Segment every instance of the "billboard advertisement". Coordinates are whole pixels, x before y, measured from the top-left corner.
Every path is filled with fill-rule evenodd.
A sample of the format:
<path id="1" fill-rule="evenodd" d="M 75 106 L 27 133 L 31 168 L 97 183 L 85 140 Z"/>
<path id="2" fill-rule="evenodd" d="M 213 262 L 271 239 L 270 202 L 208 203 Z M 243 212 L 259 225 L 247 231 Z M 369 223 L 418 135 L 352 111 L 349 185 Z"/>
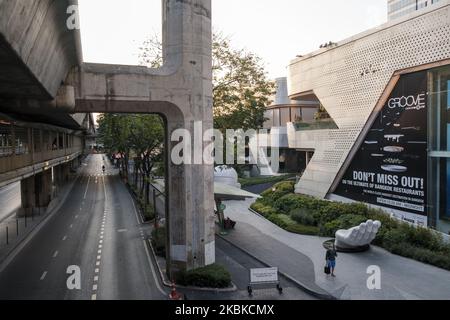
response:
<path id="1" fill-rule="evenodd" d="M 396 210 L 390 210 L 400 219 L 423 226 L 427 226 L 427 150 L 428 146 L 427 131 L 428 124 L 427 119 L 427 72 L 421 72 L 402 75 L 386 103 L 373 123 L 334 194 L 345 198 Z"/>

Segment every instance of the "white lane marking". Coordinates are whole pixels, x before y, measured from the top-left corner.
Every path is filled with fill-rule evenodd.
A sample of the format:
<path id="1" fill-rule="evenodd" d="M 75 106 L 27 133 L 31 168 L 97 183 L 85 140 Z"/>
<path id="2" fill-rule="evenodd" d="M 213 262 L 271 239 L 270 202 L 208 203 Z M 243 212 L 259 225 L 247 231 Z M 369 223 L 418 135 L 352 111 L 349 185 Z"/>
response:
<path id="1" fill-rule="evenodd" d="M 89 176 L 88 180 L 85 193 L 84 196 L 84 198 L 82 199 L 86 199 L 88 190 L 89 182 L 90 182 L 90 178 Z"/>
<path id="2" fill-rule="evenodd" d="M 99 249 L 102 249 L 102 245 L 99 245 Z"/>
<path id="3" fill-rule="evenodd" d="M 64 236 L 62 240 L 62 241 L 66 241 L 67 240 L 67 236 Z"/>
<path id="4" fill-rule="evenodd" d="M 99 254 L 97 257 L 97 260 L 101 260 L 101 256 Z"/>
<path id="5" fill-rule="evenodd" d="M 142 224 L 141 223 L 140 219 L 139 219 L 136 207 L 133 200 L 131 198 L 131 202 L 132 204 L 134 209 L 135 215 L 138 225 Z"/>
<path id="6" fill-rule="evenodd" d="M 143 243 L 147 257 L 152 273 L 153 276 L 158 290 L 159 290 L 165 297 L 167 293 L 161 287 L 155 271 L 150 255 L 149 251 L 148 250 L 147 245 L 145 241 L 143 241 Z"/>
<path id="7" fill-rule="evenodd" d="M 100 240 L 99 243 L 102 244 L 103 244 L 103 240 Z"/>
<path id="8" fill-rule="evenodd" d="M 98 287 L 96 284 L 94 284 L 92 289 L 93 291 L 97 291 Z"/>
<path id="9" fill-rule="evenodd" d="M 96 266 L 100 266 L 101 262 L 99 261 L 97 261 L 96 264 Z"/>
<path id="10" fill-rule="evenodd" d="M 42 282 L 44 280 L 47 274 L 47 271 L 45 271 L 42 275 L 40 279 Z"/>
<path id="11" fill-rule="evenodd" d="M 98 282 L 99 278 L 100 277 L 96 276 L 94 278 L 94 282 Z"/>
<path id="12" fill-rule="evenodd" d="M 98 274 L 100 270 L 98 269 L 100 268 L 96 268 L 95 271 L 96 274 Z"/>
<path id="13" fill-rule="evenodd" d="M 53 258 L 56 258 L 58 256 L 59 252 L 57 251 L 56 250 L 53 256 Z"/>
<path id="14" fill-rule="evenodd" d="M 101 254 L 102 252 L 102 250 L 98 250 L 98 254 Z"/>
<path id="15" fill-rule="evenodd" d="M 93 294 L 91 298 L 92 302 L 93 301 L 97 300 L 97 295 L 95 294 Z"/>
<path id="16" fill-rule="evenodd" d="M 105 202 L 107 202 L 107 195 L 106 188 L 105 179 L 106 178 L 102 177 L 104 189 L 105 198 Z"/>

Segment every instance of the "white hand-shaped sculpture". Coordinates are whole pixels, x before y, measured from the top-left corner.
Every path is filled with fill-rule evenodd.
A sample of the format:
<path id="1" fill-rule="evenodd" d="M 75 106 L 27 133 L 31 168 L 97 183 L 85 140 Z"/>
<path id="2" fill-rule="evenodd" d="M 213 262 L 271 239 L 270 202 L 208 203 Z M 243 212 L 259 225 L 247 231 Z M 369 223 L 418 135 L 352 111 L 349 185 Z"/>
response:
<path id="1" fill-rule="evenodd" d="M 335 243 L 337 248 L 348 248 L 348 249 L 361 247 L 369 245 L 375 238 L 381 226 L 381 221 L 376 221 L 369 220 L 365 223 L 363 223 L 359 226 L 352 228 L 348 230 L 338 230 L 336 233 L 336 241 Z"/>

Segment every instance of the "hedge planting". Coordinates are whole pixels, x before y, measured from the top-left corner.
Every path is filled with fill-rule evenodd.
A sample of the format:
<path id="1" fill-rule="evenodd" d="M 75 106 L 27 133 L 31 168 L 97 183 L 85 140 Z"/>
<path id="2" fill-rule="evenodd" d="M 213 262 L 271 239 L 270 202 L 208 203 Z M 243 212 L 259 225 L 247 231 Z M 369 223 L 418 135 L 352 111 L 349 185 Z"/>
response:
<path id="1" fill-rule="evenodd" d="M 337 230 L 350 228 L 358 225 L 370 219 L 379 221 L 383 224 L 373 244 L 380 246 L 393 253 L 442 268 L 450 270 L 450 245 L 444 241 L 441 235 L 427 228 L 416 227 L 392 218 L 382 210 L 370 208 L 366 205 L 361 203 L 355 203 L 349 204 L 318 199 L 303 195 L 294 194 L 294 182 L 283 182 L 276 185 L 272 189 L 266 190 L 258 200 L 252 205 L 252 209 L 258 212 L 274 223 L 290 232 L 308 235 L 318 235 L 326 237 L 334 237 Z"/>
<path id="2" fill-rule="evenodd" d="M 184 286 L 192 286 L 202 288 L 227 288 L 231 287 L 231 277 L 230 273 L 226 269 L 226 268 L 218 264 L 214 264 L 208 266 L 190 271 L 184 272 L 179 273 L 177 277 L 177 283 Z"/>

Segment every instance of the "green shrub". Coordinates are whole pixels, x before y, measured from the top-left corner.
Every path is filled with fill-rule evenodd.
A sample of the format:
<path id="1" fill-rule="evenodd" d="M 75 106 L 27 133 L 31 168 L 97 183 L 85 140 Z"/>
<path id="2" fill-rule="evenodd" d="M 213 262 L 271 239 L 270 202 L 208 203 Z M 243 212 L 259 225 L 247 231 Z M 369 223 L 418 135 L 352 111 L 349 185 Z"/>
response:
<path id="1" fill-rule="evenodd" d="M 165 227 L 161 227 L 152 231 L 152 245 L 157 255 L 161 257 L 166 257 L 166 229 Z"/>
<path id="2" fill-rule="evenodd" d="M 273 214 L 267 217 L 267 219 L 273 223 L 277 225 L 281 228 L 285 229 L 289 224 L 283 217 L 285 215 L 279 215 Z M 286 215 L 285 217 L 287 217 Z"/>
<path id="3" fill-rule="evenodd" d="M 415 247 L 408 243 L 404 242 L 400 242 L 398 243 L 391 243 L 389 248 L 385 248 L 394 254 L 395 254 L 409 258 L 425 263 L 436 266 L 443 269 L 450 270 L 450 256 L 446 255 L 441 252 L 436 252 L 428 249 Z"/>
<path id="4" fill-rule="evenodd" d="M 274 205 L 275 202 L 279 199 L 288 194 L 292 194 L 294 192 L 295 186 L 295 182 L 291 181 L 284 181 L 286 182 L 281 182 L 277 184 L 272 188 L 265 191 L 261 194 L 263 198 L 260 200 L 264 203 L 270 205 Z"/>
<path id="5" fill-rule="evenodd" d="M 337 219 L 341 216 L 347 214 L 347 205 L 342 203 L 333 202 L 329 202 L 328 205 L 324 206 L 318 211 L 316 212 L 314 216 L 317 221 L 322 225 L 333 221 Z"/>
<path id="6" fill-rule="evenodd" d="M 401 228 L 393 228 L 395 229 L 388 230 L 384 233 L 382 239 L 382 243 L 381 243 L 384 248 L 389 251 L 392 251 L 394 247 L 401 243 L 405 243 L 407 240 L 407 236 L 403 231 Z"/>
<path id="7" fill-rule="evenodd" d="M 277 214 L 277 213 L 274 208 L 259 201 L 258 201 L 251 205 L 251 208 L 257 212 L 265 217 Z"/>
<path id="8" fill-rule="evenodd" d="M 336 232 L 341 229 L 349 229 L 358 226 L 362 223 L 367 221 L 366 217 L 358 215 L 346 214 L 341 216 L 337 219 L 327 223 L 321 226 L 320 231 L 320 235 L 334 237 Z"/>
<path id="9" fill-rule="evenodd" d="M 184 286 L 191 286 L 203 288 L 227 288 L 231 286 L 231 275 L 222 265 L 214 264 L 206 267 L 186 272 L 181 272 L 177 277 L 177 283 Z"/>
<path id="10" fill-rule="evenodd" d="M 319 235 L 319 227 L 300 225 L 302 224 L 291 224 L 286 227 L 286 231 L 293 233 L 304 235 L 308 235 L 315 236 Z"/>
<path id="11" fill-rule="evenodd" d="M 336 232 L 336 231 L 340 229 L 340 223 L 337 219 L 330 222 L 328 222 L 319 226 L 319 234 L 324 237 L 334 237 Z"/>
<path id="12" fill-rule="evenodd" d="M 294 221 L 302 225 L 309 226 L 317 226 L 317 222 L 314 218 L 313 214 L 307 209 L 303 208 L 299 208 L 292 211 L 291 210 L 290 216 Z"/>
<path id="13" fill-rule="evenodd" d="M 294 194 L 287 194 L 279 199 L 275 202 L 274 207 L 283 212 L 287 214 L 296 209 L 304 208 L 308 208 L 310 207 L 309 203 L 310 201 L 307 197 L 301 196 Z"/>
<path id="14" fill-rule="evenodd" d="M 416 227 L 405 225 L 403 228 L 407 236 L 407 242 L 414 246 L 423 248 L 428 249 L 434 251 L 438 251 L 442 249 L 443 241 L 442 237 L 438 236 L 436 233 L 429 229 L 421 227 Z"/>
<path id="15" fill-rule="evenodd" d="M 382 210 L 370 208 L 366 205 L 361 203 L 348 204 L 317 199 L 307 196 L 294 194 L 294 182 L 283 182 L 275 186 L 275 192 L 271 189 L 264 192 L 262 196 L 252 208 L 262 214 L 269 220 L 287 231 L 295 233 L 334 237 L 337 230 L 342 229 L 347 229 L 357 226 L 370 219 L 380 221 L 382 225 L 373 243 L 385 248 L 393 253 L 450 270 L 450 244 L 446 244 L 440 235 L 427 228 L 417 228 L 392 218 Z"/>
<path id="16" fill-rule="evenodd" d="M 349 204 L 346 204 L 346 214 L 353 215 L 361 215 L 367 217 L 369 212 L 369 207 L 366 205 L 362 203 L 353 203 Z"/>
<path id="17" fill-rule="evenodd" d="M 144 220 L 146 221 L 150 221 L 154 219 L 155 219 L 155 214 L 153 206 L 149 205 L 147 205 L 143 210 Z"/>

